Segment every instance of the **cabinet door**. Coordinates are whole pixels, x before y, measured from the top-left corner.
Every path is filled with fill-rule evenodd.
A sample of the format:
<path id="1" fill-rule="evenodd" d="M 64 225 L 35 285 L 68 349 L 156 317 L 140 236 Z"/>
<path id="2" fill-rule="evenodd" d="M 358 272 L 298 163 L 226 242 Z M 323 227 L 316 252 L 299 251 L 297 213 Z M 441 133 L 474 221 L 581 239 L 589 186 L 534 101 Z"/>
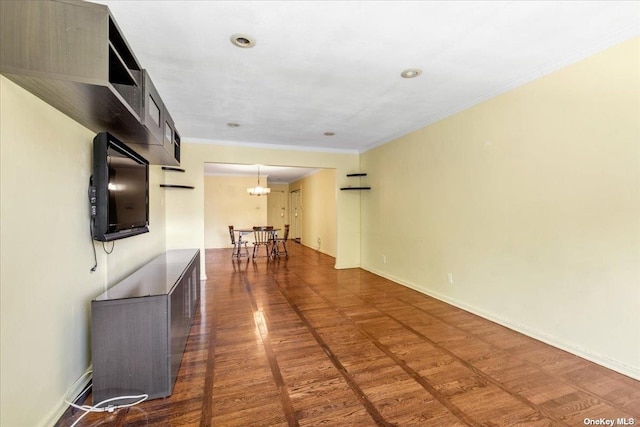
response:
<path id="1" fill-rule="evenodd" d="M 180 160 L 180 149 L 181 139 L 179 134 L 177 130 L 174 128 L 174 147 L 173 156 L 178 162 L 179 164 Z"/>
<path id="2" fill-rule="evenodd" d="M 191 321 L 193 313 L 192 300 L 192 289 L 191 278 L 188 274 L 183 278 L 184 296 L 184 332 L 187 338 L 190 330 Z"/>
<path id="3" fill-rule="evenodd" d="M 171 389 L 173 386 L 179 369 L 186 340 L 185 327 L 185 301 L 184 280 L 175 286 L 170 295 L 170 338 L 171 368 Z"/>
<path id="4" fill-rule="evenodd" d="M 197 312 L 198 306 L 197 306 L 199 298 L 199 289 L 198 270 L 194 267 L 191 273 L 191 279 L 192 291 L 191 295 L 192 299 L 192 318 Z"/>
<path id="5" fill-rule="evenodd" d="M 190 328 L 194 317 L 197 312 L 198 290 L 198 282 L 196 274 L 197 273 L 195 265 L 192 265 L 183 278 L 185 285 L 185 332 L 188 336 L 190 332 Z"/>
<path id="6" fill-rule="evenodd" d="M 128 298 L 116 300 L 91 301 L 92 314 L 93 397 L 95 402 L 119 396 L 146 393 L 152 398 L 170 396 L 173 383 L 169 383 L 167 329 L 167 296 L 151 296 L 139 298 Z"/>
<path id="7" fill-rule="evenodd" d="M 143 105 L 143 113 L 142 115 L 143 123 L 155 140 L 149 142 L 161 145 L 164 138 L 164 106 L 158 92 L 152 82 L 148 72 L 144 69 L 144 81 L 143 86 L 144 90 Z"/>
<path id="8" fill-rule="evenodd" d="M 163 112 L 163 120 L 164 124 L 163 129 L 163 145 L 166 151 L 174 156 L 175 154 L 176 134 L 174 121 L 169 113 L 165 108 Z"/>

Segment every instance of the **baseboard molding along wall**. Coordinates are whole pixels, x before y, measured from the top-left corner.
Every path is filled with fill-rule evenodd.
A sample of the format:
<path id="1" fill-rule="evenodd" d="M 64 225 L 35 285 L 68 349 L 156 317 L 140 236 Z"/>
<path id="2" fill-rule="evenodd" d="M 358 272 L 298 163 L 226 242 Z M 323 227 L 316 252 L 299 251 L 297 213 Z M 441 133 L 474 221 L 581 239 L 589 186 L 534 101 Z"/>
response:
<path id="1" fill-rule="evenodd" d="M 593 353 L 587 350 L 565 342 L 547 334 L 537 331 L 525 326 L 495 315 L 428 289 L 424 289 L 412 283 L 404 281 L 398 278 L 373 269 L 361 267 L 365 270 L 426 295 L 461 309 L 537 340 L 612 370 L 640 381 L 640 369 L 625 364 L 601 355 Z"/>

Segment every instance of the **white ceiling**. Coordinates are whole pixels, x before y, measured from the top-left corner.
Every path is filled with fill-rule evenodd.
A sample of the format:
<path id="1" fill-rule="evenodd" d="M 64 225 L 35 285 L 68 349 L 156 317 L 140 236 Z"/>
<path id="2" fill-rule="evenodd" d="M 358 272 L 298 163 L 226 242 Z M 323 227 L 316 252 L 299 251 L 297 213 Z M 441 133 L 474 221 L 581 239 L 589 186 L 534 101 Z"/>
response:
<path id="1" fill-rule="evenodd" d="M 640 1 L 236 1 L 143 1 L 102 0 L 111 10 L 142 66 L 148 69 L 184 140 L 239 144 L 265 144 L 295 148 L 361 152 L 426 125 L 640 33 Z M 256 46 L 246 50 L 230 44 L 230 35 L 243 32 L 256 39 Z M 402 69 L 421 67 L 423 74 L 416 79 L 401 79 Z M 228 122 L 240 123 L 241 127 L 227 127 Z M 326 131 L 336 132 L 334 136 L 323 136 Z"/>

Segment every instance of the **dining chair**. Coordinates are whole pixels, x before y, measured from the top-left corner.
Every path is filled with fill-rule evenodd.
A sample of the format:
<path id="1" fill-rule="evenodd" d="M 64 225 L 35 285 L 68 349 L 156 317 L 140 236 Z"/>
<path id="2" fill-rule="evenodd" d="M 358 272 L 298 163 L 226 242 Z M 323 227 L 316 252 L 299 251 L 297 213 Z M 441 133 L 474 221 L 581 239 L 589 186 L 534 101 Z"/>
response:
<path id="1" fill-rule="evenodd" d="M 237 241 L 235 237 L 234 226 L 229 224 L 229 231 L 231 242 L 234 248 L 232 254 L 232 258 L 239 258 L 243 256 L 249 256 L 249 253 L 247 245 L 247 241 L 243 241 L 240 237 Z M 244 244 L 244 254 L 240 252 Z"/>
<path id="2" fill-rule="evenodd" d="M 273 243 L 273 226 L 253 226 L 254 235 L 253 252 L 252 258 L 254 259 L 262 256 L 259 255 L 260 251 L 260 247 L 265 247 L 265 253 L 264 257 L 271 258 L 271 246 Z"/>
<path id="3" fill-rule="evenodd" d="M 283 237 L 274 237 L 273 241 L 273 245 L 272 252 L 274 256 L 284 256 L 288 258 L 287 244 L 290 224 L 284 224 L 284 232 Z M 279 248 L 282 247 L 282 250 Z"/>

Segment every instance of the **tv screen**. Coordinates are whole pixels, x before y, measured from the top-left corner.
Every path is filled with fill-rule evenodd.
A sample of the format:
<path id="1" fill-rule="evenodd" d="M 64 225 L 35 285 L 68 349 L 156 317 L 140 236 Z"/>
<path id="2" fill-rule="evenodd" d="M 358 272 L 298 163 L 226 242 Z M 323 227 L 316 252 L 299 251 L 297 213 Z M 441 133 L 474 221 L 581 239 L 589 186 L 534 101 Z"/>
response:
<path id="1" fill-rule="evenodd" d="M 149 215 L 148 202 L 148 162 L 112 135 L 106 132 L 97 134 L 94 140 L 93 174 L 92 179 L 95 190 L 95 203 L 93 228 L 94 234 L 94 239 L 101 241 L 110 241 L 148 232 Z"/>

